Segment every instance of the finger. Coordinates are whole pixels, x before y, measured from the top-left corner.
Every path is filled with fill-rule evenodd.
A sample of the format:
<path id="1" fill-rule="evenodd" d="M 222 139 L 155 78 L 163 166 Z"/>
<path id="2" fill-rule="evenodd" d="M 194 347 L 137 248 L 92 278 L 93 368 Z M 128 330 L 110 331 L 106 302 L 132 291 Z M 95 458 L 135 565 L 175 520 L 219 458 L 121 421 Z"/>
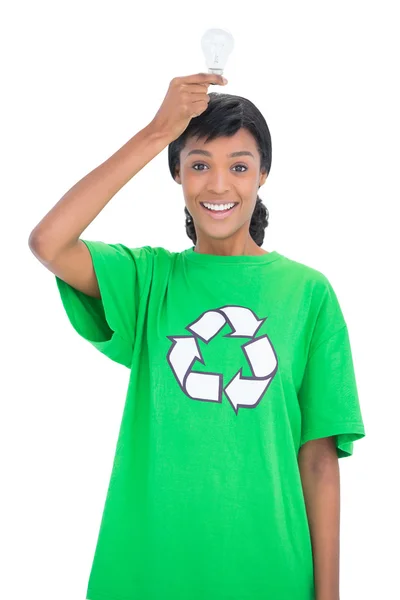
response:
<path id="1" fill-rule="evenodd" d="M 205 100 L 199 100 L 197 101 L 192 103 L 191 106 L 191 110 L 195 116 L 202 113 L 203 111 L 207 109 L 208 105 L 209 104 L 203 101 Z"/>
<path id="2" fill-rule="evenodd" d="M 201 93 L 195 93 L 191 94 L 190 99 L 191 102 L 204 101 L 209 102 L 210 100 L 210 98 L 208 94 L 204 94 L 204 92 L 199 92 Z"/>
<path id="3" fill-rule="evenodd" d="M 210 85 L 211 84 L 220 85 L 224 85 L 224 79 L 222 75 L 209 73 L 200 73 L 188 76 L 181 78 L 177 78 L 182 80 L 181 83 L 196 84 Z"/>
<path id="4" fill-rule="evenodd" d="M 208 84 L 182 84 L 183 89 L 187 92 L 191 93 L 192 94 L 203 94 L 203 96 L 206 91 L 207 93 Z"/>

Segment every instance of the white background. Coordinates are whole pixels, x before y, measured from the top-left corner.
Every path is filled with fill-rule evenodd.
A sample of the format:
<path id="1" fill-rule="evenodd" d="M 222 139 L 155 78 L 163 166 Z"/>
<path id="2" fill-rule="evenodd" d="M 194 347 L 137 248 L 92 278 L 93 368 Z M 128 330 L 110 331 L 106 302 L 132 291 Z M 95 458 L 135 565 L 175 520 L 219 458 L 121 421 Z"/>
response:
<path id="1" fill-rule="evenodd" d="M 273 153 L 271 173 L 259 193 L 271 215 L 263 246 L 324 272 L 336 290 L 349 329 L 366 437 L 355 443 L 353 457 L 341 460 L 341 600 L 400 598 L 398 489 L 399 353 L 399 239 L 400 161 L 399 24 L 395 16 L 396 2 L 316 1 L 235 2 L 219 1 L 151 3 L 70 1 L 66 2 L 19 2 L 1 10 L 1 266 L 2 361 L 1 392 L 1 563 L 0 596 L 9 600 L 84 600 L 128 384 L 129 370 L 109 360 L 76 334 L 64 313 L 53 274 L 46 270 L 27 247 L 30 231 L 72 185 L 114 153 L 154 117 L 173 77 L 206 71 L 199 40 L 206 29 L 217 26 L 231 30 L 236 44 L 225 71 L 229 85 L 215 90 L 248 97 L 264 114 L 271 132 Z M 133 246 L 152 245 L 179 251 L 193 245 L 185 233 L 183 189 L 169 176 L 166 148 L 121 190 L 80 237 Z"/>

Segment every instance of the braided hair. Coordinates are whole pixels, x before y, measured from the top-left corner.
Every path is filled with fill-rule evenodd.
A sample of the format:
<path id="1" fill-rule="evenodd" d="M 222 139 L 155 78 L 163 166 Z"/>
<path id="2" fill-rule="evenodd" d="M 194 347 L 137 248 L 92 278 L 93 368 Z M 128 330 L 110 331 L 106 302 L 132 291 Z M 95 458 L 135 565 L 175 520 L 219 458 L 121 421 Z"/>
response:
<path id="1" fill-rule="evenodd" d="M 191 119 L 187 128 L 181 135 L 168 146 L 168 159 L 170 172 L 173 178 L 180 163 L 180 154 L 185 146 L 187 139 L 191 137 L 206 138 L 206 142 L 222 136 L 232 136 L 242 127 L 249 131 L 255 139 L 260 156 L 260 170 L 269 174 L 272 160 L 272 147 L 270 131 L 263 115 L 251 101 L 243 97 L 224 93 L 211 92 L 207 109 L 200 115 Z M 261 246 L 264 240 L 265 230 L 268 225 L 269 211 L 257 194 L 256 202 L 249 228 L 249 233 L 257 245 Z M 185 221 L 186 233 L 195 246 L 197 239 L 193 218 L 185 205 Z"/>

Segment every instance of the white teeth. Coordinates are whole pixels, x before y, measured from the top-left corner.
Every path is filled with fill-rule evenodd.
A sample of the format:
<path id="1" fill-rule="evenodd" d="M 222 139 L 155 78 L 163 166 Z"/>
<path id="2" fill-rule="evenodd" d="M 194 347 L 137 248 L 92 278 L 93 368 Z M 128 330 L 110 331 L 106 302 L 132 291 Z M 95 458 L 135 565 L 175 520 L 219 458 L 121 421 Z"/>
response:
<path id="1" fill-rule="evenodd" d="M 236 203 L 222 204 L 215 204 L 203 203 L 204 206 L 212 210 L 220 211 L 225 210 L 232 208 L 235 204 Z"/>

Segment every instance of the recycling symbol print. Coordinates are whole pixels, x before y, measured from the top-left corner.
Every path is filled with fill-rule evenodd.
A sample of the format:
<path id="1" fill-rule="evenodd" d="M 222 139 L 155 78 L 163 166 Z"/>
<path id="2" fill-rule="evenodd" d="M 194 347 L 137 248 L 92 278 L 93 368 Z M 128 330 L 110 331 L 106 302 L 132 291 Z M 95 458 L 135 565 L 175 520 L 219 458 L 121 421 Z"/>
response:
<path id="1" fill-rule="evenodd" d="M 275 375 L 278 363 L 275 351 L 267 335 L 256 336 L 257 332 L 264 323 L 266 318 L 259 319 L 251 309 L 242 306 L 228 305 L 216 309 L 212 309 L 202 313 L 200 317 L 184 328 L 192 334 L 188 336 L 166 336 L 172 343 L 167 359 L 176 379 L 185 395 L 194 400 L 221 403 L 223 391 L 237 415 L 239 408 L 253 408 L 257 406 Z M 192 368 L 196 361 L 205 365 L 199 346 L 198 339 L 208 344 L 227 323 L 231 327 L 231 332 L 222 337 L 229 338 L 250 338 L 241 347 L 252 373 L 252 377 L 244 377 L 241 367 L 229 382 L 224 381 L 223 373 L 193 371 Z"/>

